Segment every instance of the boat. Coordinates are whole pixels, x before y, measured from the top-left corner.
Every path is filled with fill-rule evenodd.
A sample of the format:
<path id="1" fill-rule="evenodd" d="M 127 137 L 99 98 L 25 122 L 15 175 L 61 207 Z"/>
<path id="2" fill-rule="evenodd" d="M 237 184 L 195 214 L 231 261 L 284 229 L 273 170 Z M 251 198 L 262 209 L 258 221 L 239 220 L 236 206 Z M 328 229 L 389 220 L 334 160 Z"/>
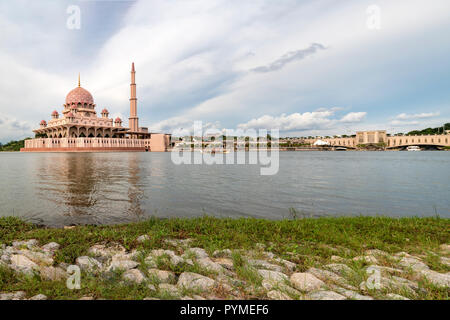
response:
<path id="1" fill-rule="evenodd" d="M 421 151 L 420 147 L 418 146 L 408 146 L 406 150 L 409 151 Z"/>
<path id="2" fill-rule="evenodd" d="M 336 146 L 335 151 L 347 151 L 347 148 L 343 147 L 337 147 Z"/>

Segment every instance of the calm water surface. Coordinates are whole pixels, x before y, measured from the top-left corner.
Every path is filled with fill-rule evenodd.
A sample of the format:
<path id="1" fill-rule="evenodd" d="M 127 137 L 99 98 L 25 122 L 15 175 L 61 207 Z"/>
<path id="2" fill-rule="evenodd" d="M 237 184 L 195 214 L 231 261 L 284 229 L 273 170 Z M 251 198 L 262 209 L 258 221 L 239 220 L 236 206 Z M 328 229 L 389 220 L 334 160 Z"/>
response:
<path id="1" fill-rule="evenodd" d="M 280 152 L 280 172 L 273 176 L 260 176 L 260 167 L 253 165 L 174 165 L 168 153 L 0 153 L 0 215 L 15 215 L 37 223 L 55 226 L 74 224 L 109 224 L 139 220 L 150 216 L 165 217 L 191 217 L 205 214 L 223 217 L 234 217 L 247 216 L 274 219 L 289 217 L 289 209 L 294 208 L 302 215 L 312 216 L 333 215 L 374 215 L 379 214 L 393 216 L 429 216 L 437 214 L 450 218 L 450 152 Z"/>

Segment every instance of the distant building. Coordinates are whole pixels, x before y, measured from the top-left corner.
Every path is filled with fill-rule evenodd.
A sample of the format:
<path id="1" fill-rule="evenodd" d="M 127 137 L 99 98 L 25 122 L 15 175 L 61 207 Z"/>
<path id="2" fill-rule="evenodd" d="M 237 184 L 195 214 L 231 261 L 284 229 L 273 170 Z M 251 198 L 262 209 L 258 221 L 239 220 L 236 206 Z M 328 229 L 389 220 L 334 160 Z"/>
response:
<path id="1" fill-rule="evenodd" d="M 61 115 L 56 109 L 51 114 L 50 121 L 42 120 L 39 128 L 34 130 L 37 138 L 25 141 L 25 147 L 20 151 L 33 152 L 51 152 L 60 151 L 64 152 L 93 151 L 166 151 L 170 143 L 170 134 L 150 133 L 146 127 L 139 127 L 139 119 L 137 113 L 137 102 L 134 64 L 132 62 L 130 92 L 131 90 L 130 104 L 129 128 L 123 126 L 120 118 L 113 119 L 109 117 L 109 111 L 105 108 L 100 112 L 102 116 L 98 117 L 93 97 L 89 91 L 81 87 L 80 78 L 78 76 L 78 86 L 67 94 Z"/>

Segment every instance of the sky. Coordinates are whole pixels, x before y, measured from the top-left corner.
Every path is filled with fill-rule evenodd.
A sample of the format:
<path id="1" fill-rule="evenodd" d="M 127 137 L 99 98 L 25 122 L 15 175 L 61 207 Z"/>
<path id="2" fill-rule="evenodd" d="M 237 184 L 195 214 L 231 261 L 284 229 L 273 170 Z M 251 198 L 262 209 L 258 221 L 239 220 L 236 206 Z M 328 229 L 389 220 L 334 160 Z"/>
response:
<path id="1" fill-rule="evenodd" d="M 67 93 L 77 86 L 78 73 L 81 73 L 81 85 L 93 95 L 98 111 L 106 107 L 112 117 L 121 116 L 127 126 L 129 111 L 129 87 L 131 63 L 135 62 L 140 125 L 149 127 L 150 131 L 172 133 L 191 127 L 194 121 L 202 121 L 205 128 L 221 129 L 280 129 L 280 136 L 297 136 L 353 134 L 358 130 L 386 130 L 390 133 L 405 132 L 450 122 L 450 18 L 450 2 L 446 0 L 346 0 L 147 0 L 143 1 L 39 0 L 0 0 L 0 142 L 32 136 L 40 121 L 49 119 L 53 110 L 61 111 Z"/>

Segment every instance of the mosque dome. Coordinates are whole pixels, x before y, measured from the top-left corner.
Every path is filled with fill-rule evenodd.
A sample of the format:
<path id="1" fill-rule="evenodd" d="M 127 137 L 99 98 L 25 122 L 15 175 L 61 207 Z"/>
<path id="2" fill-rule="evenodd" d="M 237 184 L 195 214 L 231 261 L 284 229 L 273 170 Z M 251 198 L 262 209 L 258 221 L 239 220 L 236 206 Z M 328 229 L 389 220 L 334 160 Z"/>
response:
<path id="1" fill-rule="evenodd" d="M 121 120 L 118 116 L 115 120 L 116 123 L 121 122 L 123 121 Z"/>
<path id="2" fill-rule="evenodd" d="M 90 92 L 80 86 L 80 76 L 79 74 L 78 81 L 78 87 L 77 87 L 69 92 L 66 97 L 66 103 L 67 105 L 74 104 L 76 104 L 75 105 L 79 103 L 84 104 L 84 103 L 89 104 L 94 104 L 94 101 L 92 96 Z"/>
<path id="3" fill-rule="evenodd" d="M 59 115 L 59 114 L 55 109 L 52 113 L 52 115 Z"/>
<path id="4" fill-rule="evenodd" d="M 93 98 L 90 92 L 85 89 L 81 87 L 77 87 L 69 92 L 66 97 L 66 104 L 70 105 L 71 104 L 75 104 L 75 105 L 79 103 L 83 104 L 85 103 L 89 104 L 93 104 L 94 102 Z"/>
<path id="5" fill-rule="evenodd" d="M 105 107 L 102 111 L 102 115 L 104 113 L 109 113 L 107 109 Z"/>
<path id="6" fill-rule="evenodd" d="M 47 125 L 46 121 L 45 120 L 41 120 L 40 125 Z"/>
<path id="7" fill-rule="evenodd" d="M 68 118 L 73 118 L 74 116 L 72 112 L 70 112 L 65 116 Z"/>

